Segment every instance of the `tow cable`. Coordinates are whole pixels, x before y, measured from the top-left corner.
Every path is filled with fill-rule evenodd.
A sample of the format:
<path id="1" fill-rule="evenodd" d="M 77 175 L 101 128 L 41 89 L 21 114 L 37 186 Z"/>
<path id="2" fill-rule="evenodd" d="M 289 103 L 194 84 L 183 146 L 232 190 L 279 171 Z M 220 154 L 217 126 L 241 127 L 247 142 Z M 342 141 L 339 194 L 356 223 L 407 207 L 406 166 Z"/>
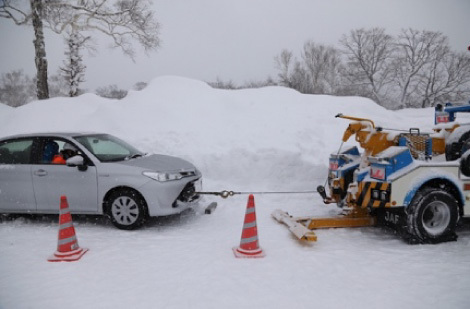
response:
<path id="1" fill-rule="evenodd" d="M 232 196 L 237 195 L 259 194 L 309 194 L 318 193 L 318 191 L 316 190 L 304 191 L 234 191 L 222 190 L 224 191 L 216 192 L 195 192 L 195 194 L 206 195 L 213 195 L 218 196 L 225 199 Z"/>
<path id="2" fill-rule="evenodd" d="M 251 192 L 245 191 L 231 191 L 225 190 L 218 192 L 194 192 L 194 194 L 201 195 L 211 195 L 218 196 L 224 199 L 231 197 L 235 195 L 261 194 L 309 194 L 318 193 L 326 198 L 324 191 L 324 186 L 319 186 L 317 190 L 303 191 L 249 191 Z M 212 202 L 210 205 L 205 208 L 205 214 L 210 214 L 216 210 L 217 204 L 216 202 Z"/>

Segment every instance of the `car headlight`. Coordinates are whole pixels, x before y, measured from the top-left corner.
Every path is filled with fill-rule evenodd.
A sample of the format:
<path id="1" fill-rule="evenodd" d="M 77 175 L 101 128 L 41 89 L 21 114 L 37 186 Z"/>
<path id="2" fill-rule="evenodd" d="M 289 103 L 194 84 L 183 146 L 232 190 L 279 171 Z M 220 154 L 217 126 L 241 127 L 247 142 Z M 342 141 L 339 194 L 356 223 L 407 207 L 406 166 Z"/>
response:
<path id="1" fill-rule="evenodd" d="M 164 182 L 169 181 L 182 179 L 184 177 L 181 173 L 177 172 L 176 173 L 168 172 L 143 172 L 143 176 L 144 175 L 152 179 L 156 180 L 160 182 Z"/>

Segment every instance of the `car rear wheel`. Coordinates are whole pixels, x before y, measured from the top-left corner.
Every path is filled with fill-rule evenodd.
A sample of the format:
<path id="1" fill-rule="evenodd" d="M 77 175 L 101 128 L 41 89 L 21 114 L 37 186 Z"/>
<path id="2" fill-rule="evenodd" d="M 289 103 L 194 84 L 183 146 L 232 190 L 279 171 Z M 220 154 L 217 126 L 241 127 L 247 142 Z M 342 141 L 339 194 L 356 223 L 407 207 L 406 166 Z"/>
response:
<path id="1" fill-rule="evenodd" d="M 145 221 L 147 217 L 147 207 L 143 198 L 135 191 L 128 189 L 123 189 L 112 193 L 109 197 L 107 202 L 108 204 L 107 213 L 112 223 L 119 229 L 130 230 L 140 227 Z"/>
<path id="2" fill-rule="evenodd" d="M 417 193 L 412 202 L 407 210 L 407 219 L 408 231 L 418 242 L 427 243 L 437 243 L 456 239 L 455 230 L 458 218 L 458 203 L 452 195 L 442 189 L 434 188 L 425 188 Z"/>

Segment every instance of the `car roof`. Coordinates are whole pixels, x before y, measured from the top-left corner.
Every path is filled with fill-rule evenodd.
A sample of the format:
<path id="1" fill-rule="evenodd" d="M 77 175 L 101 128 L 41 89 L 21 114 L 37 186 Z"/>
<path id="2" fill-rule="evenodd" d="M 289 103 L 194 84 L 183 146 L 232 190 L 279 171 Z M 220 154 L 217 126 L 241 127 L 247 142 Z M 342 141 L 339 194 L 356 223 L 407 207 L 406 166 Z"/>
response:
<path id="1" fill-rule="evenodd" d="M 14 139 L 18 138 L 33 137 L 50 137 L 48 136 L 58 137 L 71 138 L 77 136 L 95 134 L 103 134 L 105 133 L 95 132 L 45 132 L 43 133 L 27 133 L 8 136 L 1 137 L 0 140 Z"/>

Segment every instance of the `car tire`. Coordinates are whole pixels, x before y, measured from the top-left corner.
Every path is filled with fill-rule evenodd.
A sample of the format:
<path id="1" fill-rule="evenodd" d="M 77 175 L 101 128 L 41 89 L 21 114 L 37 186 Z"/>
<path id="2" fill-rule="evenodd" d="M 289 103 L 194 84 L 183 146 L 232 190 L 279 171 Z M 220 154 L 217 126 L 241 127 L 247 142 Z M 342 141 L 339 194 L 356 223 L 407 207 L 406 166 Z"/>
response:
<path id="1" fill-rule="evenodd" d="M 132 230 L 140 227 L 144 223 L 148 216 L 146 202 L 136 191 L 128 189 L 123 189 L 112 193 L 111 193 L 107 200 L 107 214 L 112 222 L 117 228 L 125 230 Z"/>
<path id="2" fill-rule="evenodd" d="M 448 161 L 453 161 L 459 159 L 463 153 L 467 151 L 470 147 L 470 131 L 468 131 L 461 135 L 461 136 L 458 141 L 450 144 L 446 145 L 445 153 L 447 162 Z"/>
<path id="3" fill-rule="evenodd" d="M 436 188 L 426 188 L 417 192 L 407 210 L 407 231 L 416 243 L 438 243 L 457 239 L 455 232 L 458 219 L 458 203 L 452 195 L 442 189 Z"/>

